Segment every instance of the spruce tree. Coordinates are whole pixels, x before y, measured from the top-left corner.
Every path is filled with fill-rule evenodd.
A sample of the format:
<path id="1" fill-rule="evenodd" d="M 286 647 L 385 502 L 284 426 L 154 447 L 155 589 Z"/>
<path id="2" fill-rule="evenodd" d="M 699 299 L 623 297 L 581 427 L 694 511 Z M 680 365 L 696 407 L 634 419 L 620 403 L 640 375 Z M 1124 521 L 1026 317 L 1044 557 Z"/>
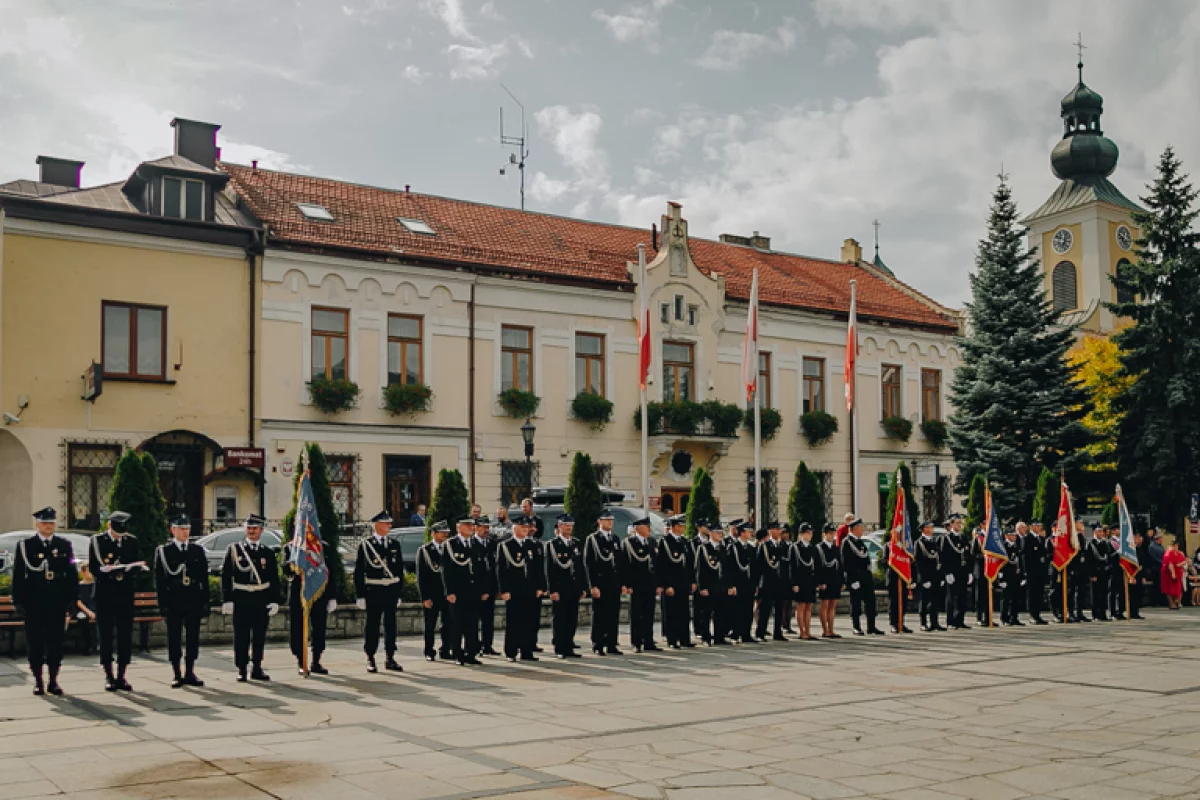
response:
<path id="1" fill-rule="evenodd" d="M 148 552 L 152 556 L 158 545 L 165 543 L 170 539 L 169 522 L 166 512 L 166 502 L 162 493 L 157 462 L 154 456 L 148 452 L 142 452 L 140 456 L 146 485 L 145 491 L 150 499 L 149 518 L 144 528 L 146 539 L 139 535 L 139 545 L 143 552 Z"/>
<path id="2" fill-rule="evenodd" d="M 138 452 L 127 449 L 117 461 L 108 501 L 109 511 L 122 511 L 132 515 L 127 530 L 137 538 L 140 559 L 152 566 L 155 550 L 168 536 L 163 509 L 165 505 L 157 481 L 157 469 L 153 479 L 146 473 L 146 463 Z M 136 576 L 140 589 L 146 583 L 149 573 Z"/>
<path id="3" fill-rule="evenodd" d="M 316 507 L 321 537 L 325 544 L 325 562 L 329 571 L 329 584 L 326 591 L 326 596 L 332 598 L 344 598 L 345 572 L 341 554 L 338 548 L 341 530 L 341 519 L 334 507 L 328 472 L 327 461 L 318 443 L 308 443 L 305 448 L 312 490 Z M 284 531 L 285 540 L 289 535 L 289 531 Z"/>
<path id="4" fill-rule="evenodd" d="M 891 530 L 898 498 L 897 485 L 897 473 L 900 477 L 900 485 L 904 489 L 906 501 L 906 512 L 913 537 L 919 535 L 920 513 L 919 507 L 914 495 L 910 470 L 905 462 L 901 461 L 889 475 L 889 490 L 885 506 L 886 510 L 885 519 L 881 521 L 881 527 L 887 531 Z"/>
<path id="5" fill-rule="evenodd" d="M 713 493 L 713 481 L 711 475 L 702 467 L 698 467 L 695 473 L 688 503 L 687 519 L 685 535 L 690 538 L 695 536 L 696 530 L 696 520 L 701 518 L 719 524 L 719 508 Z"/>
<path id="6" fill-rule="evenodd" d="M 1045 467 L 1039 475 L 1035 497 L 1032 508 L 1031 521 L 1036 522 L 1040 521 L 1047 532 L 1052 531 L 1056 522 L 1060 498 L 1061 483 L 1057 475 Z"/>
<path id="7" fill-rule="evenodd" d="M 794 531 L 799 523 L 806 522 L 810 524 L 818 537 L 825 523 L 825 506 L 819 481 L 815 475 L 802 460 L 797 467 L 787 503 L 787 521 Z"/>
<path id="8" fill-rule="evenodd" d="M 1106 526 L 1113 526 L 1117 524 L 1118 520 L 1118 509 L 1115 501 L 1111 501 L 1106 504 L 1102 510 L 1100 518 L 1100 524 Z"/>
<path id="9" fill-rule="evenodd" d="M 987 476 L 981 473 L 975 475 L 970 484 L 966 513 L 964 522 L 966 530 L 974 532 L 975 528 L 982 524 L 985 511 L 985 495 L 987 484 Z"/>
<path id="10" fill-rule="evenodd" d="M 979 242 L 975 271 L 970 277 L 973 299 L 968 305 L 968 333 L 958 341 L 964 359 L 954 377 L 948 443 L 960 470 L 956 490 L 964 491 L 978 474 L 990 474 L 993 497 L 1001 512 L 1012 514 L 1030 507 L 1041 467 L 1071 471 L 1088 464 L 1090 457 L 1085 448 L 1094 438 L 1081 421 L 1090 409 L 1086 393 L 1077 385 L 1066 356 L 1074 342 L 1072 330 L 1063 326 L 1045 291 L 1042 272 L 1025 240 L 1026 231 L 1018 222 L 1018 212 L 1005 176 L 1001 176 L 989 216 L 987 236 Z"/>
<path id="11" fill-rule="evenodd" d="M 447 522 L 453 532 L 455 524 L 470 512 L 470 504 L 466 487 L 461 474 L 457 469 L 442 469 L 439 473 L 438 479 L 426 522 L 426 538 L 429 539 L 429 531 L 435 522 Z"/>
<path id="12" fill-rule="evenodd" d="M 1122 417 L 1116 448 L 1120 472 L 1133 504 L 1148 511 L 1153 523 L 1177 531 L 1188 509 L 1190 495 L 1200 483 L 1200 394 L 1197 390 L 1197 378 L 1200 374 L 1200 248 L 1194 224 L 1198 213 L 1192 208 L 1197 196 L 1172 149 L 1168 147 L 1160 158 L 1156 177 L 1142 201 L 1148 211 L 1133 215 L 1141 236 L 1135 243 L 1136 261 L 1112 278 L 1119 297 L 1137 300 L 1107 304 L 1110 311 L 1132 322 L 1112 337 L 1121 349 L 1122 374 L 1131 379 L 1114 404 Z"/>
<path id="13" fill-rule="evenodd" d="M 576 451 L 570 472 L 564 499 L 564 510 L 573 517 L 575 535 L 583 539 L 597 528 L 597 519 L 605 504 L 593 464 L 589 454 Z"/>

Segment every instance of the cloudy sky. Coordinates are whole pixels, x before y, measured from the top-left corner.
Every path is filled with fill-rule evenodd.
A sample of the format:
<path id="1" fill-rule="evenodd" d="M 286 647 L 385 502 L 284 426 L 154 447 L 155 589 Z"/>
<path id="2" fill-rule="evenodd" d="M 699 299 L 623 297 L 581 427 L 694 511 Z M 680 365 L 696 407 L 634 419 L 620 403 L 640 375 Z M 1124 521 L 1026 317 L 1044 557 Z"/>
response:
<path id="1" fill-rule="evenodd" d="M 846 236 L 871 244 L 873 218 L 881 221 L 882 256 L 900 277 L 946 303 L 961 303 L 987 203 L 1001 165 L 1010 175 L 1023 211 L 1033 211 L 1054 188 L 1047 155 L 1061 133 L 1057 101 L 1074 85 L 1077 32 L 1087 44 L 1085 80 L 1106 98 L 1105 128 L 1123 153 L 1114 181 L 1130 196 L 1140 195 L 1161 149 L 1172 142 L 1192 172 L 1200 171 L 1200 5 L 1190 0 L 1003 0 L 592 0 L 193 0 L 0 0 L 0 180 L 36 176 L 35 156 L 43 154 L 84 159 L 86 186 L 124 178 L 138 161 L 169 152 L 174 115 L 221 123 L 225 158 L 282 169 L 506 205 L 518 204 L 517 170 L 498 175 L 510 152 L 498 142 L 498 108 L 515 134 L 520 110 L 500 85 L 504 83 L 525 106 L 530 134 L 528 208 L 647 227 L 662 215 L 666 199 L 681 201 L 696 236 L 762 231 L 780 249 L 833 258 Z"/>

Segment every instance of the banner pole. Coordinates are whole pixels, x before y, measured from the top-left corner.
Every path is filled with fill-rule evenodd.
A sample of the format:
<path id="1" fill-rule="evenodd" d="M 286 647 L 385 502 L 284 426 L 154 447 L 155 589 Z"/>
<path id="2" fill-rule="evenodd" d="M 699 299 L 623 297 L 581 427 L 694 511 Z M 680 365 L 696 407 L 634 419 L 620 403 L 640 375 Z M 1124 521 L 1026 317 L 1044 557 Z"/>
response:
<path id="1" fill-rule="evenodd" d="M 1130 605 L 1130 577 L 1122 565 L 1121 571 L 1124 577 L 1123 585 L 1124 585 L 1124 612 L 1127 622 L 1132 620 Z"/>
<path id="2" fill-rule="evenodd" d="M 1067 579 L 1068 581 L 1067 565 L 1064 565 L 1060 571 L 1062 576 L 1062 585 L 1063 589 L 1062 596 L 1063 619 L 1065 625 L 1069 620 L 1068 611 L 1068 594 Z"/>
<path id="3" fill-rule="evenodd" d="M 302 604 L 302 637 L 301 660 L 304 678 L 309 678 L 309 615 L 311 607 L 310 603 L 306 602 Z"/>
<path id="4" fill-rule="evenodd" d="M 988 628 L 994 628 L 994 583 L 992 579 L 988 579 Z"/>
<path id="5" fill-rule="evenodd" d="M 904 606 L 905 582 L 903 578 L 897 575 L 897 591 L 899 631 L 902 633 L 904 629 L 904 614 L 905 610 Z"/>

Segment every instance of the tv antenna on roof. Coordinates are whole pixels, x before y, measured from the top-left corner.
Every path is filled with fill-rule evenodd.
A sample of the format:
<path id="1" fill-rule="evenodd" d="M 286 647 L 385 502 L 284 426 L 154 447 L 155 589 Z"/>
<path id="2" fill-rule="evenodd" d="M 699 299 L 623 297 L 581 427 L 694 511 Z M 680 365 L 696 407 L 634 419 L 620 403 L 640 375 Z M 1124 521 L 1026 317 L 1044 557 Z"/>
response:
<path id="1" fill-rule="evenodd" d="M 501 85 L 503 89 L 521 109 L 521 118 L 520 135 L 505 135 L 503 112 L 503 106 L 500 107 L 500 142 L 502 146 L 517 147 L 517 153 L 510 153 L 508 164 L 501 166 L 499 171 L 502 176 L 506 174 L 506 170 L 509 165 L 516 165 L 520 173 L 520 189 L 521 209 L 525 210 L 525 165 L 530 152 L 527 148 L 527 129 L 524 106 L 502 82 Z"/>

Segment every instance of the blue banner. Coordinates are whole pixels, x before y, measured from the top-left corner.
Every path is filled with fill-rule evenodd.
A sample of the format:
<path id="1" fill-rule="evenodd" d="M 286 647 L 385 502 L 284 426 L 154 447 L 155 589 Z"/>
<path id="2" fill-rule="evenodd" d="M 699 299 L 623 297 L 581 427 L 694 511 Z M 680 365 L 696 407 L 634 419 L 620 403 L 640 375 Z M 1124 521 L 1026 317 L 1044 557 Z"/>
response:
<path id="1" fill-rule="evenodd" d="M 1130 514 L 1119 483 L 1116 487 L 1116 495 L 1118 503 L 1119 517 L 1119 553 L 1122 566 L 1131 576 L 1136 575 L 1139 567 L 1139 561 L 1133 537 L 1133 527 Z"/>
<path id="2" fill-rule="evenodd" d="M 301 593 L 302 602 L 311 603 L 321 596 L 328 581 L 328 570 L 325 560 L 316 506 L 309 473 L 307 468 L 302 475 L 297 496 L 297 505 L 288 561 L 302 580 Z"/>
<path id="3" fill-rule="evenodd" d="M 990 487 L 985 494 L 986 515 L 987 515 L 983 547 L 985 558 L 985 576 L 990 581 L 994 580 L 1003 566 L 1008 562 L 1008 554 L 997 512 L 992 502 Z"/>

